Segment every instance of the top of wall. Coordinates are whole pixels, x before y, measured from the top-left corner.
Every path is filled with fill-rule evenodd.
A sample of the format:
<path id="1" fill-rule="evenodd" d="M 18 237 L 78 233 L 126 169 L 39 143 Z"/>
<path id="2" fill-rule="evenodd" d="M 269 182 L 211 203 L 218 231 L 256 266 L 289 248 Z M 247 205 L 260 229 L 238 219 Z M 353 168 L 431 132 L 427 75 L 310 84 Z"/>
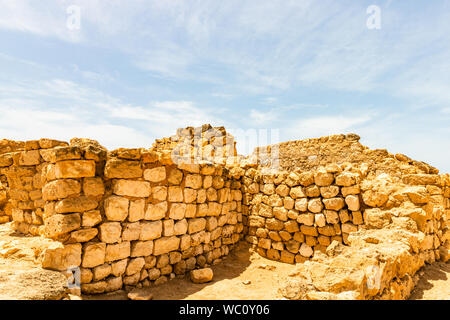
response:
<path id="1" fill-rule="evenodd" d="M 357 167 L 366 166 L 368 171 L 375 175 L 386 173 L 393 176 L 401 174 L 438 174 L 439 170 L 423 162 L 413 160 L 406 156 L 401 154 L 392 154 L 384 149 L 371 150 L 359 142 L 360 137 L 355 134 L 342 134 L 310 139 L 284 142 L 264 147 L 260 147 L 256 148 L 251 157 L 255 158 L 262 154 L 273 153 L 279 152 L 279 169 L 287 171 L 304 171 L 317 169 L 318 167 L 325 166 L 332 164 L 343 164 L 347 163 Z M 262 166 L 268 166 L 273 163 L 269 161 Z"/>
<path id="2" fill-rule="evenodd" d="M 113 157 L 136 160 L 142 156 L 149 158 L 154 158 L 167 164 L 176 163 L 196 163 L 209 162 L 221 165 L 244 166 L 248 165 L 266 167 L 273 166 L 276 160 L 276 168 L 280 171 L 305 171 L 312 170 L 332 164 L 342 165 L 347 164 L 358 168 L 365 167 L 369 174 L 376 175 L 386 173 L 392 176 L 399 176 L 403 174 L 438 174 L 439 170 L 423 162 L 413 160 L 402 154 L 392 154 L 384 149 L 371 150 L 359 142 L 360 138 L 357 134 L 343 134 L 303 140 L 289 141 L 263 147 L 256 148 L 252 155 L 246 157 L 237 154 L 235 138 L 222 127 L 216 127 L 206 124 L 199 127 L 193 127 L 179 128 L 173 136 L 155 140 L 152 147 L 148 149 L 142 148 L 120 148 L 109 152 L 95 140 L 76 138 L 71 139 L 70 145 L 84 149 L 94 151 L 102 158 Z M 50 148 L 57 146 L 70 146 L 67 142 L 45 139 L 22 142 L 3 139 L 0 143 L 0 155 L 19 151 Z M 272 155 L 267 157 L 267 153 Z"/>

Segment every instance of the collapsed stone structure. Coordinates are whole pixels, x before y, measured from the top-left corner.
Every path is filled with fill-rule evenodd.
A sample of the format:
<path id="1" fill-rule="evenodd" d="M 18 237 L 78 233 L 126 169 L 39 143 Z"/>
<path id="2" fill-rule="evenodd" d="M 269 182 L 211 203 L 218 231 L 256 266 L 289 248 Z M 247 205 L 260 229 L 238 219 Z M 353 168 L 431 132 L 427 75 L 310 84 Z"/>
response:
<path id="1" fill-rule="evenodd" d="M 254 245 L 259 254 L 267 258 L 297 265 L 297 270 L 281 289 L 285 297 L 292 299 L 355 299 L 406 298 L 413 287 L 417 271 L 426 263 L 449 259 L 450 239 L 450 178 L 427 164 L 412 160 L 403 155 L 393 155 L 384 150 L 371 150 L 361 145 L 357 135 L 339 135 L 258 148 L 247 158 L 237 155 L 234 138 L 223 128 L 206 126 L 180 129 L 171 138 L 158 139 L 151 149 L 120 149 L 109 152 L 95 141 L 86 139 L 72 139 L 69 143 L 46 139 L 23 142 L 0 140 L 0 222 L 12 222 L 18 232 L 55 239 L 61 244 L 56 247 L 47 249 L 43 256 L 42 267 L 62 271 L 75 267 L 80 267 L 82 292 L 91 294 L 115 291 L 125 286 L 148 286 L 162 283 L 173 277 L 204 266 L 219 263 L 239 240 L 245 240 Z M 270 156 L 273 150 L 277 151 L 276 159 Z"/>

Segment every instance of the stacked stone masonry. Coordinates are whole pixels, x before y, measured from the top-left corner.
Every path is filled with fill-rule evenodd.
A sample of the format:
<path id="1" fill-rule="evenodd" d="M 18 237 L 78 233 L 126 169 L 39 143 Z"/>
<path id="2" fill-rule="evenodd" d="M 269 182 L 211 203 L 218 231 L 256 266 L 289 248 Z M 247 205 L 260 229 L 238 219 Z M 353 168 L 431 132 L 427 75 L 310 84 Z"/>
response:
<path id="1" fill-rule="evenodd" d="M 352 233 L 356 235 L 361 231 L 401 226 L 418 235 L 418 244 L 410 253 L 419 260 L 412 274 L 426 262 L 431 263 L 438 259 L 448 261 L 450 245 L 450 175 L 438 175 L 435 169 L 401 155 L 394 156 L 382 151 L 372 151 L 386 158 L 382 162 L 389 165 L 369 165 L 359 162 L 350 164 L 339 157 L 317 163 L 308 162 L 311 156 L 301 158 L 300 165 L 282 159 L 282 171 L 271 171 L 250 157 L 245 159 L 236 154 L 234 138 L 222 128 L 205 127 L 179 129 L 176 136 L 157 140 L 151 149 L 120 149 L 109 152 L 95 141 L 75 138 L 70 143 L 46 139 L 23 142 L 0 140 L 0 223 L 12 221 L 15 229 L 21 233 L 47 237 L 59 241 L 62 245 L 46 250 L 43 262 L 44 268 L 62 271 L 75 267 L 80 268 L 82 292 L 92 294 L 115 291 L 127 286 L 148 286 L 163 283 L 177 275 L 220 262 L 239 240 L 247 240 L 263 257 L 293 264 L 301 264 L 314 258 L 316 253 L 325 253 L 337 244 L 350 245 Z M 355 135 L 339 135 L 315 140 L 330 143 L 336 148 L 336 140 L 361 154 L 355 146 L 359 138 Z M 401 277 L 394 272 L 388 280 L 388 287 Z M 395 168 L 395 174 L 382 170 Z M 222 133 L 224 138 L 218 138 L 217 132 Z M 218 140 L 228 145 L 219 145 Z"/>

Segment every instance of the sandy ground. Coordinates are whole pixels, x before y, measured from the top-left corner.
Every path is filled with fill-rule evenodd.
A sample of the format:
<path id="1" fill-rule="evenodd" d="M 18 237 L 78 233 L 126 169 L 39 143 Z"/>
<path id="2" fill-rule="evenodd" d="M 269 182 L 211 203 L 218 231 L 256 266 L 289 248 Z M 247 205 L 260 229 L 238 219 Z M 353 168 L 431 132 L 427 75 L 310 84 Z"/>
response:
<path id="1" fill-rule="evenodd" d="M 40 259 L 44 250 L 53 242 L 51 240 L 39 237 L 25 236 L 11 230 L 10 223 L 0 225 L 0 300 L 7 300 L 11 299 L 16 300 L 28 299 L 37 300 L 59 299 L 66 295 L 66 287 L 67 281 L 61 272 L 42 269 Z"/>
<path id="2" fill-rule="evenodd" d="M 414 289 L 410 297 L 410 300 L 450 300 L 450 262 L 445 263 L 441 262 L 437 262 L 427 266 L 422 270 L 420 271 L 422 274 L 420 279 L 417 285 Z"/>

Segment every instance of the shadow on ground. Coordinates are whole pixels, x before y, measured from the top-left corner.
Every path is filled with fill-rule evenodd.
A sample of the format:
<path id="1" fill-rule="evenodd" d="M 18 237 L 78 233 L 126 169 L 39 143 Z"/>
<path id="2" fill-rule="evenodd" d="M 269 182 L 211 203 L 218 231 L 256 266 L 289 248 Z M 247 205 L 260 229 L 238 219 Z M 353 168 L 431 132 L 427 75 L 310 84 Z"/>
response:
<path id="1" fill-rule="evenodd" d="M 447 300 L 450 299 L 450 262 L 445 263 L 441 262 L 437 262 L 427 266 L 423 270 L 423 274 L 420 279 L 417 285 L 413 291 L 409 299 L 411 300 L 432 299 L 442 300 L 443 299 Z"/>

